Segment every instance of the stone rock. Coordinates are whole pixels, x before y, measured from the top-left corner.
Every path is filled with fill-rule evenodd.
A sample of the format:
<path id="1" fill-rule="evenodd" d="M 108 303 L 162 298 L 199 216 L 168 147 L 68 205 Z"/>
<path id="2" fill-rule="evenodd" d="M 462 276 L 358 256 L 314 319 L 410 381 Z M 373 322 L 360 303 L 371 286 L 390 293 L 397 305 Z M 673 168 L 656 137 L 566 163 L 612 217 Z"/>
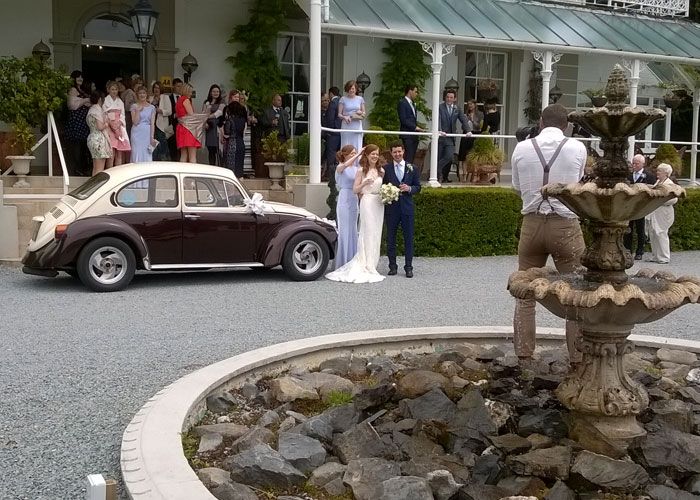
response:
<path id="1" fill-rule="evenodd" d="M 675 380 L 683 380 L 687 375 L 690 371 L 690 366 L 684 365 L 676 365 L 671 367 L 661 369 L 662 376 Z"/>
<path id="2" fill-rule="evenodd" d="M 576 473 L 592 483 L 601 487 L 626 491 L 632 491 L 640 488 L 646 485 L 649 481 L 649 476 L 642 466 L 633 462 L 614 459 L 585 450 L 578 454 L 574 462 L 571 472 Z"/>
<path id="3" fill-rule="evenodd" d="M 208 410 L 216 414 L 222 414 L 227 413 L 235 407 L 237 403 L 236 399 L 228 392 L 221 392 L 208 396 L 206 399 L 206 405 Z"/>
<path id="4" fill-rule="evenodd" d="M 693 422 L 693 412 L 690 404 L 679 400 L 662 401 L 655 401 L 650 404 L 651 409 L 655 415 L 653 421 L 662 428 L 672 428 L 684 433 L 688 433 L 692 432 Z"/>
<path id="5" fill-rule="evenodd" d="M 309 481 L 310 484 L 317 487 L 321 487 L 334 479 L 342 478 L 348 466 L 335 462 L 327 462 L 314 470 L 311 474 Z"/>
<path id="6" fill-rule="evenodd" d="M 495 485 L 502 477 L 504 473 L 504 465 L 498 455 L 481 455 L 476 458 L 475 464 L 472 470 L 472 475 L 473 481 L 477 483 Z"/>
<path id="7" fill-rule="evenodd" d="M 393 383 L 384 383 L 375 387 L 367 388 L 363 388 L 355 393 L 353 399 L 356 410 L 362 411 L 382 405 L 391 400 L 396 393 L 398 387 Z"/>
<path id="8" fill-rule="evenodd" d="M 489 439 L 494 446 L 495 446 L 507 454 L 515 453 L 515 454 L 528 451 L 532 446 L 531 442 L 527 439 L 516 434 L 505 434 L 498 436 L 490 436 Z"/>
<path id="9" fill-rule="evenodd" d="M 436 470 L 446 470 L 450 472 L 456 481 L 465 484 L 471 480 L 471 475 L 469 469 L 462 464 L 460 460 L 453 456 L 444 454 L 428 456 L 420 456 L 417 458 L 400 462 L 401 474 L 413 476 L 426 477 L 430 473 Z"/>
<path id="10" fill-rule="evenodd" d="M 536 375 L 533 379 L 531 383 L 533 390 L 552 390 L 556 389 L 561 382 L 562 378 L 558 376 L 550 375 Z"/>
<path id="11" fill-rule="evenodd" d="M 397 463 L 388 461 L 380 458 L 360 458 L 362 459 L 352 460 L 348 463 L 346 472 L 343 477 L 343 482 L 350 487 L 356 500 L 376 500 L 382 493 L 382 482 L 400 474 L 400 468 Z"/>
<path id="12" fill-rule="evenodd" d="M 322 444 L 317 440 L 300 434 L 290 433 L 280 433 L 278 437 L 278 451 L 282 457 L 299 470 L 305 473 L 309 473 L 324 463 L 326 456 L 326 452 Z"/>
<path id="13" fill-rule="evenodd" d="M 694 494 L 700 494 L 700 474 L 695 474 L 688 479 L 683 489 Z"/>
<path id="14" fill-rule="evenodd" d="M 650 386 L 659 380 L 661 377 L 660 373 L 658 374 L 642 370 L 637 370 L 639 371 L 634 372 L 632 376 L 633 380 L 640 383 L 646 387 Z"/>
<path id="15" fill-rule="evenodd" d="M 570 427 L 570 437 L 575 440 L 580 447 L 589 451 L 607 456 L 612 458 L 619 459 L 627 455 L 626 447 L 610 439 L 606 436 L 594 425 L 587 418 L 577 418 L 571 420 Z"/>
<path id="16" fill-rule="evenodd" d="M 224 460 L 223 464 L 224 468 L 230 471 L 232 480 L 238 482 L 244 482 L 249 485 L 264 488 L 274 487 L 285 488 L 303 484 L 306 480 L 305 475 L 284 459 L 278 451 L 263 443 Z"/>
<path id="17" fill-rule="evenodd" d="M 486 372 L 486 365 L 480 362 L 479 362 L 472 358 L 467 358 L 461 364 L 462 368 L 467 371 L 473 374 L 477 373 Z"/>
<path id="18" fill-rule="evenodd" d="M 434 388 L 420 397 L 413 399 L 405 399 L 400 402 L 399 409 L 404 417 L 423 420 L 433 420 L 448 423 L 453 417 L 456 410 L 456 406 L 439 388 Z"/>
<path id="19" fill-rule="evenodd" d="M 647 467 L 657 468 L 670 467 L 682 472 L 700 473 L 700 436 L 680 432 L 673 430 L 664 430 L 664 431 L 648 435 L 630 451 L 634 453 L 635 461 Z"/>
<path id="20" fill-rule="evenodd" d="M 351 361 L 351 357 L 338 357 L 336 358 L 326 359 L 320 363 L 319 368 L 321 372 L 329 373 L 333 373 L 338 375 L 343 376 L 347 375 L 349 371 Z"/>
<path id="21" fill-rule="evenodd" d="M 296 420 L 292 417 L 286 417 L 280 424 L 278 430 L 278 432 L 285 432 L 289 431 L 294 428 L 297 424 Z"/>
<path id="22" fill-rule="evenodd" d="M 551 487 L 544 498 L 544 500 L 576 500 L 576 493 L 571 489 L 561 480 L 557 480 L 552 488 Z"/>
<path id="23" fill-rule="evenodd" d="M 456 496 L 453 500 L 499 500 L 504 497 L 508 496 L 508 492 L 494 485 L 472 483 L 466 485 L 459 490 Z"/>
<path id="24" fill-rule="evenodd" d="M 262 415 L 258 421 L 258 425 L 264 427 L 274 426 L 279 424 L 281 419 L 277 412 L 272 410 L 268 410 Z"/>
<path id="25" fill-rule="evenodd" d="M 256 398 L 259 394 L 259 390 L 257 386 L 253 383 L 249 382 L 245 382 L 239 389 L 241 394 L 248 399 L 252 400 Z"/>
<path id="26" fill-rule="evenodd" d="M 302 424 L 300 429 L 300 433 L 315 439 L 317 439 L 327 443 L 331 442 L 333 438 L 333 427 L 330 422 L 330 417 L 325 414 L 320 414 L 312 417 Z"/>
<path id="27" fill-rule="evenodd" d="M 441 445 L 434 442 L 430 439 L 422 432 L 418 432 L 409 437 L 400 447 L 401 451 L 411 460 L 416 460 L 422 457 L 431 457 L 445 454 Z"/>
<path id="28" fill-rule="evenodd" d="M 554 445 L 554 441 L 550 437 L 535 433 L 525 437 L 531 445 L 531 449 L 533 450 L 551 447 Z"/>
<path id="29" fill-rule="evenodd" d="M 436 500 L 450 500 L 463 485 L 456 482 L 452 474 L 446 470 L 436 470 L 427 474 L 426 478 L 435 499 Z"/>
<path id="30" fill-rule="evenodd" d="M 330 424 L 334 432 L 344 432 L 348 430 L 359 422 L 360 416 L 354 404 L 347 404 L 327 409 L 322 415 L 327 416 Z"/>
<path id="31" fill-rule="evenodd" d="M 339 458 L 341 462 L 347 464 L 354 459 L 377 457 L 384 457 L 387 453 L 387 448 L 376 431 L 371 424 L 365 422 L 357 425 L 342 434 L 336 434 L 332 439 L 334 454 Z"/>
<path id="32" fill-rule="evenodd" d="M 381 494 L 378 500 L 434 500 L 434 497 L 426 479 L 414 476 L 398 476 L 383 481 L 381 487 Z"/>
<path id="33" fill-rule="evenodd" d="M 298 399 L 305 399 L 318 400 L 319 396 L 316 390 L 310 382 L 293 376 L 286 376 L 273 379 L 270 383 L 270 390 L 274 399 L 280 402 L 287 402 L 294 401 Z"/>
<path id="34" fill-rule="evenodd" d="M 697 361 L 697 355 L 691 352 L 679 350 L 675 350 L 664 348 L 659 348 L 656 353 L 656 360 L 662 362 L 668 362 L 687 365 L 691 365 Z"/>
<path id="35" fill-rule="evenodd" d="M 323 485 L 323 489 L 330 495 L 339 496 L 347 494 L 348 489 L 343 482 L 343 479 L 340 477 L 334 479 Z"/>
<path id="36" fill-rule="evenodd" d="M 691 494 L 691 493 L 662 485 L 650 485 L 645 492 L 654 500 L 698 500 L 700 496 Z"/>
<path id="37" fill-rule="evenodd" d="M 553 409 L 541 409 L 537 408 L 521 416 L 518 423 L 518 434 L 525 436 L 535 433 L 546 435 L 554 439 L 559 439 L 567 435 L 568 429 L 563 419 L 560 411 Z"/>
<path id="38" fill-rule="evenodd" d="M 540 402 L 538 399 L 524 395 L 521 391 L 514 390 L 508 393 L 505 393 L 493 396 L 492 399 L 508 404 L 519 412 L 526 412 L 540 407 Z"/>
<path id="39" fill-rule="evenodd" d="M 656 388 L 665 391 L 669 393 L 674 393 L 682 387 L 679 383 L 672 379 L 664 376 L 663 375 L 656 385 Z"/>
<path id="40" fill-rule="evenodd" d="M 700 404 L 700 391 L 697 390 L 691 387 L 681 387 L 678 392 L 679 396 L 684 400 L 691 403 L 696 404 Z"/>
<path id="41" fill-rule="evenodd" d="M 509 456 L 506 461 L 513 472 L 519 475 L 528 475 L 552 479 L 561 479 L 566 480 L 569 475 L 571 456 L 571 449 L 565 446 L 555 446 L 553 447 L 531 451 L 522 455 L 513 456 Z"/>
<path id="42" fill-rule="evenodd" d="M 464 362 L 467 358 L 464 354 L 458 351 L 454 350 L 452 351 L 448 351 L 440 353 L 438 360 L 440 363 L 449 361 L 454 362 L 460 364 Z"/>
<path id="43" fill-rule="evenodd" d="M 485 401 L 478 389 L 474 388 L 467 391 L 457 404 L 457 410 L 453 418 L 449 423 L 449 431 L 458 437 L 467 438 L 476 435 L 488 435 L 496 433 L 496 427 L 485 404 Z"/>
<path id="44" fill-rule="evenodd" d="M 509 476 L 502 479 L 498 482 L 497 486 L 507 491 L 510 495 L 517 496 L 536 496 L 547 490 L 546 484 L 539 478 L 532 476 Z"/>
<path id="45" fill-rule="evenodd" d="M 230 481 L 230 473 L 224 469 L 213 467 L 206 467 L 196 471 L 197 475 L 202 483 L 209 489 L 215 488 L 222 484 L 226 483 Z"/>
<path id="46" fill-rule="evenodd" d="M 669 400 L 673 397 L 667 392 L 662 390 L 657 387 L 653 387 L 647 391 L 651 401 L 658 400 Z"/>
<path id="47" fill-rule="evenodd" d="M 231 421 L 230 417 L 227 415 L 221 415 L 216 418 L 216 423 L 230 423 Z"/>
<path id="48" fill-rule="evenodd" d="M 438 367 L 438 371 L 446 377 L 451 378 L 457 376 L 463 372 L 463 368 L 455 361 L 442 361 Z"/>
<path id="49" fill-rule="evenodd" d="M 461 389 L 469 385 L 470 383 L 469 381 L 460 377 L 456 375 L 450 379 L 450 381 L 453 387 L 457 389 Z"/>
<path id="50" fill-rule="evenodd" d="M 258 496 L 254 493 L 252 489 L 243 484 L 233 482 L 229 480 L 229 481 L 219 485 L 211 490 L 212 495 L 219 500 L 258 500 Z"/>
<path id="51" fill-rule="evenodd" d="M 288 416 L 294 418 L 296 422 L 301 423 L 305 422 L 309 419 L 306 415 L 290 410 L 288 410 L 284 413 Z"/>
<path id="52" fill-rule="evenodd" d="M 444 389 L 448 384 L 448 379 L 441 374 L 426 370 L 413 370 L 408 372 L 398 381 L 397 388 L 398 394 L 404 398 L 416 398 L 435 388 Z"/>
<path id="53" fill-rule="evenodd" d="M 354 385 L 350 380 L 334 374 L 317 372 L 311 372 L 298 377 L 303 380 L 310 382 L 314 388 L 320 393 L 322 399 L 326 400 L 331 392 L 339 392 L 352 393 Z"/>
<path id="54" fill-rule="evenodd" d="M 276 500 L 305 500 L 304 498 L 296 496 L 284 495 L 280 496 L 277 496 Z"/>
<path id="55" fill-rule="evenodd" d="M 272 444 L 275 440 L 275 433 L 266 428 L 257 426 L 252 429 L 232 443 L 231 448 L 234 453 L 243 451 L 254 447 L 261 444 Z"/>
<path id="56" fill-rule="evenodd" d="M 366 369 L 370 374 L 375 375 L 379 374 L 384 377 L 388 377 L 396 373 L 405 366 L 395 363 L 391 357 L 387 356 L 375 356 L 367 359 Z"/>
<path id="57" fill-rule="evenodd" d="M 690 370 L 686 376 L 685 380 L 690 383 L 700 384 L 700 368 L 694 368 Z"/>
<path id="58" fill-rule="evenodd" d="M 475 358 L 478 361 L 492 361 L 498 358 L 505 356 L 505 354 L 502 350 L 497 347 L 492 347 L 488 349 L 483 350 L 476 355 Z"/>
<path id="59" fill-rule="evenodd" d="M 201 437 L 198 449 L 197 454 L 209 453 L 214 451 L 220 447 L 223 443 L 223 435 L 216 433 L 206 433 Z"/>
<path id="60" fill-rule="evenodd" d="M 214 433 L 219 434 L 225 438 L 237 439 L 249 431 L 247 426 L 230 423 L 224 423 L 220 424 L 213 424 L 197 426 L 191 430 L 198 436 L 201 437 L 209 433 Z"/>
<path id="61" fill-rule="evenodd" d="M 497 429 L 503 428 L 514 415 L 513 410 L 511 406 L 503 402 L 486 399 L 485 401 L 485 405 L 488 411 L 492 422 L 493 422 Z"/>

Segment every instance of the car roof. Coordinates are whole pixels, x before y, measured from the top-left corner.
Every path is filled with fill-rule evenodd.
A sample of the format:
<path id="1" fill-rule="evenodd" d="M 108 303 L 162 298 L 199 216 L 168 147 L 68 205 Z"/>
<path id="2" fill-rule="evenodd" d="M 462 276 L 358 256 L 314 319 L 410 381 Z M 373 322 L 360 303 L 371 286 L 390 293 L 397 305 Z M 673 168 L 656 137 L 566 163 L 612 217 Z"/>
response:
<path id="1" fill-rule="evenodd" d="M 224 168 L 201 164 L 175 162 L 169 161 L 160 161 L 158 162 L 147 162 L 126 164 L 110 168 L 105 171 L 110 177 L 112 181 L 119 183 L 141 175 L 160 174 L 186 174 L 199 175 L 203 174 L 214 175 L 235 179 L 235 176 L 231 170 Z"/>

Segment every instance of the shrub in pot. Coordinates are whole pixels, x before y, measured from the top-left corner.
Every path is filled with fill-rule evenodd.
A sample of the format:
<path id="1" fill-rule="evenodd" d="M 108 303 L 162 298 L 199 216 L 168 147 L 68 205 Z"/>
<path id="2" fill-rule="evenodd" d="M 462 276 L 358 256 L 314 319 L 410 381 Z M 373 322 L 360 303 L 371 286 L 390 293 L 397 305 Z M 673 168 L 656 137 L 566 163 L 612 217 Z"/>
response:
<path id="1" fill-rule="evenodd" d="M 283 189 L 279 182 L 284 176 L 284 169 L 285 163 L 289 156 L 288 141 L 279 141 L 278 132 L 274 131 L 263 138 L 261 146 L 262 155 L 265 161 L 265 165 L 268 169 L 269 174 L 272 184 L 270 189 L 275 190 L 281 190 Z"/>
<path id="2" fill-rule="evenodd" d="M 499 174 L 504 161 L 505 155 L 503 151 L 494 143 L 493 139 L 486 134 L 482 134 L 475 138 L 473 147 L 466 157 L 467 171 L 472 173 L 472 178 L 478 181 L 484 181 L 483 176 L 487 175 L 489 180 L 493 182 Z"/>

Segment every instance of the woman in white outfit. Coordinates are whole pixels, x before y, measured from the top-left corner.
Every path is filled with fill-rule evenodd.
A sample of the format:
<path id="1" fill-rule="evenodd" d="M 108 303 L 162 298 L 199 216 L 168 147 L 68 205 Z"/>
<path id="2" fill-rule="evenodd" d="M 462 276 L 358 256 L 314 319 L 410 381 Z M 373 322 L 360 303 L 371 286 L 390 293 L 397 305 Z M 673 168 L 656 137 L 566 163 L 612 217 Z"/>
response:
<path id="1" fill-rule="evenodd" d="M 379 274 L 376 268 L 379 262 L 384 213 L 384 206 L 381 200 L 380 191 L 383 181 L 385 160 L 379 153 L 379 149 L 376 145 L 370 144 L 365 147 L 359 161 L 360 167 L 357 172 L 353 186 L 353 192 L 360 196 L 359 212 L 359 234 L 357 244 L 357 253 L 350 261 L 336 270 L 326 275 L 329 280 L 353 283 L 369 283 L 383 281 L 386 277 Z"/>
<path id="2" fill-rule="evenodd" d="M 674 206 L 678 199 L 674 197 L 646 217 L 646 225 L 650 240 L 652 252 L 651 262 L 666 264 L 670 263 L 670 245 L 668 232 L 674 221 Z M 669 178 L 673 170 L 669 164 L 662 163 L 657 166 L 657 183 L 653 186 L 668 185 L 673 184 L 673 181 Z"/>

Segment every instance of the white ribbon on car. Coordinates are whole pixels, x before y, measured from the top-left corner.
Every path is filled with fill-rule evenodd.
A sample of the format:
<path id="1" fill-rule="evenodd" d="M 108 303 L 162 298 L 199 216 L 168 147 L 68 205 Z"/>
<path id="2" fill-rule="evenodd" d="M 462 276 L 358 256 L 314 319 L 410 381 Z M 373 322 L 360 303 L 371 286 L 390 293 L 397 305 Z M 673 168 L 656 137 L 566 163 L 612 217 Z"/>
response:
<path id="1" fill-rule="evenodd" d="M 320 218 L 321 221 L 328 224 L 332 226 L 336 229 L 336 231 L 338 230 L 337 223 L 336 221 L 331 219 L 325 218 Z"/>
<path id="2" fill-rule="evenodd" d="M 256 192 L 250 199 L 245 199 L 245 204 L 246 208 L 255 214 L 264 216 L 267 208 L 264 202 L 263 197 L 260 193 Z"/>

